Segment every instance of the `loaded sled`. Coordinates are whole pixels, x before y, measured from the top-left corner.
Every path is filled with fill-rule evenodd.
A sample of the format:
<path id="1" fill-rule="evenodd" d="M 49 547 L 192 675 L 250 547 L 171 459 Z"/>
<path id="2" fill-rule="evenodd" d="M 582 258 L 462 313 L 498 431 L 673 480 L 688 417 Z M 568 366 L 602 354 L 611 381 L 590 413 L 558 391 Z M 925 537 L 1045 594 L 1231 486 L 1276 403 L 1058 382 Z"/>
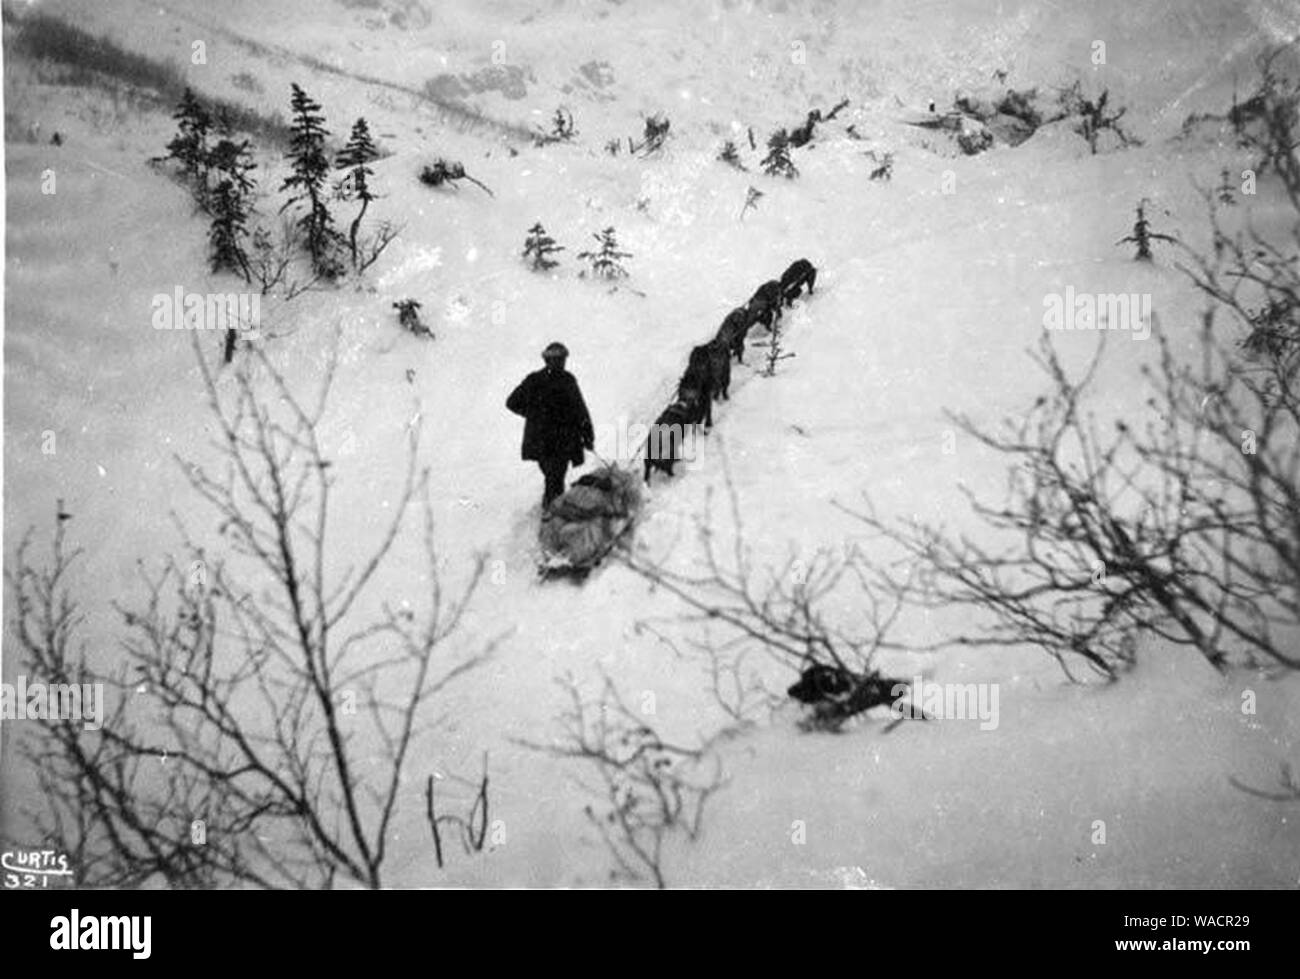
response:
<path id="1" fill-rule="evenodd" d="M 631 527 L 641 504 L 640 484 L 633 472 L 611 465 L 580 478 L 543 513 L 539 534 L 541 549 L 538 574 L 544 579 L 564 577 L 581 582 L 608 556 Z"/>

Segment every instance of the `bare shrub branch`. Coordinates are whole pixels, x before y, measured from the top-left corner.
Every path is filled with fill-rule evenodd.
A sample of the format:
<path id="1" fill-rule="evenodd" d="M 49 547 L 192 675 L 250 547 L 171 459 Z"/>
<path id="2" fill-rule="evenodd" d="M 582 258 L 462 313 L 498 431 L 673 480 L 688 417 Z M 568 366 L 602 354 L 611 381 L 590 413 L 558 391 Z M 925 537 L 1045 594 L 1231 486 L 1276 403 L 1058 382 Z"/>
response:
<path id="1" fill-rule="evenodd" d="M 522 741 L 522 745 L 559 757 L 586 761 L 599 776 L 599 785 L 583 787 L 604 800 L 603 809 L 588 804 L 583 810 L 619 866 L 615 876 L 634 881 L 649 878 L 658 889 L 667 886 L 663 866 L 664 844 L 673 833 L 681 833 L 690 841 L 698 840 L 703 826 L 703 810 L 709 798 L 726 784 L 718 756 L 704 748 L 689 748 L 668 742 L 622 700 L 610 678 L 602 673 L 601 693 L 596 700 L 586 700 L 572 676 L 560 681 L 570 698 L 570 708 L 562 717 L 566 737 L 555 746 Z"/>
<path id="2" fill-rule="evenodd" d="M 300 400 L 259 348 L 221 385 L 200 354 L 201 374 L 216 427 L 220 469 L 182 462 L 189 484 L 216 512 L 227 557 L 210 557 L 181 526 L 186 555 L 153 575 L 141 568 L 144 602 L 114 605 L 127 629 L 117 672 L 107 674 L 75 639 L 80 605 L 66 574 L 76 552 L 67 552 L 60 520 L 51 570 L 39 571 L 22 545 L 9 581 L 16 598 L 12 624 L 25 660 L 41 677 L 104 683 L 113 705 L 99 731 L 82 731 L 65 724 L 43 726 L 30 741 L 50 803 L 33 817 L 43 833 L 81 856 L 84 886 L 137 886 L 159 878 L 174 886 L 322 887 L 341 877 L 361 886 L 380 887 L 402 783 L 424 707 L 450 683 L 483 661 L 494 645 L 456 661 L 441 662 L 481 578 L 484 559 L 476 558 L 465 586 L 449 594 L 440 579 L 424 470 L 417 468 L 418 429 L 412 429 L 401 485 L 387 526 L 351 568 L 331 571 L 331 496 L 335 471 L 317 437 L 334 373 L 333 355 L 314 401 Z M 388 561 L 412 507 L 423 511 L 428 591 L 364 617 L 379 568 Z M 196 842 L 195 820 L 203 820 L 205 839 Z"/>

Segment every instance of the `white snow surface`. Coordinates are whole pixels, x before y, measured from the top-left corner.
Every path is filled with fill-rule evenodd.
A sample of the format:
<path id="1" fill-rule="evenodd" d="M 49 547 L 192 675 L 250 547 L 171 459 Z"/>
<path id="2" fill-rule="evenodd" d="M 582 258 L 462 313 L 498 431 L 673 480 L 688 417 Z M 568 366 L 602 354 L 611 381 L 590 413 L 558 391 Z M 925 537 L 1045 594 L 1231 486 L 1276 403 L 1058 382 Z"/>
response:
<path id="1" fill-rule="evenodd" d="M 363 283 L 263 306 L 265 347 L 298 391 L 312 393 L 337 326 L 341 364 L 322 437 L 336 464 L 332 563 L 341 571 L 381 532 L 400 484 L 408 427 L 418 412 L 445 580 L 454 587 L 481 552 L 490 568 L 449 660 L 503 636 L 492 661 L 455 682 L 432 706 L 392 834 L 391 887 L 606 885 L 612 862 L 586 818 L 582 768 L 519 745 L 558 737 L 566 672 L 593 691 L 603 668 L 631 701 L 653 692 L 657 726 L 686 742 L 722 726 L 702 664 L 679 660 L 637 623 L 673 621 L 682 605 L 615 564 L 581 587 L 535 580 L 533 552 L 541 473 L 519 459 L 520 423 L 503 402 L 549 341 L 562 339 L 597 425 L 649 422 L 669 397 L 691 347 L 709 337 L 729 310 L 800 256 L 819 267 L 817 290 L 787 315 L 787 359 L 772 379 L 757 374 L 762 348 L 751 348 L 698 458 L 654 485 L 633 546 L 683 569 L 692 565 L 691 521 L 735 481 L 747 541 L 760 563 L 870 542 L 844 511 L 868 495 L 880 513 L 982 534 L 959 488 L 1000 499 L 1003 462 L 962 435 L 945 455 L 946 408 L 989 426 L 1028 407 L 1046 383 L 1026 354 L 1042 337 L 1042 296 L 1057 291 L 1148 292 L 1165 329 L 1193 323 L 1201 303 L 1169 258 L 1143 268 L 1117 246 L 1139 197 L 1154 201 L 1153 223 L 1196 244 L 1207 234 L 1197 187 L 1240 165 L 1229 142 L 1173 140 L 1188 112 L 1223 109 L 1257 51 L 1300 26 L 1288 3 L 1131 0 L 1094 2 L 662 2 L 639 4 L 377 0 L 371 3 L 46 0 L 40 7 L 147 53 L 177 58 L 200 90 L 286 112 L 291 79 L 320 101 L 336 134 L 362 113 L 391 155 L 377 164 L 374 216 L 402 223 L 401 235 Z M 836 735 L 799 733 L 795 703 L 717 748 L 730 782 L 707 806 L 701 839 L 671 842 L 664 869 L 672 886 L 967 887 L 1284 887 L 1300 883 L 1300 819 L 1294 809 L 1235 791 L 1228 776 L 1263 785 L 1296 753 L 1298 682 L 1237 671 L 1221 677 L 1192 653 L 1144 642 L 1138 668 L 1116 685 L 1072 685 L 1041 652 L 1011 648 L 883 657 L 888 673 L 1000 685 L 1000 723 L 906 724 L 885 736 L 878 716 Z M 5 110 L 65 134 L 64 147 L 6 142 L 4 560 L 28 527 L 48 528 L 57 497 L 66 501 L 90 643 L 111 658 L 123 627 L 109 603 L 138 593 L 137 562 L 156 568 L 180 544 L 168 512 L 215 546 L 217 520 L 188 489 L 175 457 L 212 462 L 212 432 L 189 334 L 151 329 L 153 294 L 237 288 L 206 273 L 205 228 L 183 189 L 145 165 L 171 135 L 167 116 L 114 109 L 106 95 L 38 85 L 8 58 Z M 971 159 L 903 119 L 1000 69 L 1012 85 L 1105 84 L 1144 146 L 1096 156 L 1059 126 Z M 492 818 L 504 821 L 506 843 L 436 869 L 423 812 L 423 778 L 432 771 L 475 775 L 484 750 L 490 756 Z M 491 118 L 543 126 L 557 104 L 571 108 L 580 134 L 573 144 L 536 148 L 484 126 L 462 127 L 413 95 L 436 75 L 475 76 L 500 50 L 527 90 L 523 99 L 491 90 L 464 99 Z M 802 176 L 788 183 L 714 162 L 722 138 L 736 138 L 753 172 L 744 127 L 762 136 L 846 95 L 854 101 L 796 160 Z M 1139 366 L 1155 345 L 1112 335 L 1092 406 L 1102 417 L 1149 418 Z M 428 591 L 415 516 L 377 583 L 376 600 L 421 603 Z M 615 291 L 578 277 L 574 255 L 611 223 L 631 255 L 629 287 Z M 642 115 L 657 110 L 673 121 L 668 149 L 652 161 L 605 154 L 605 140 L 640 134 Z M 519 258 L 526 229 L 539 219 L 567 250 L 552 274 L 529 272 Z M 490 188 L 428 189 L 414 175 L 434 155 L 457 159 Z M 419 298 L 435 341 L 400 333 L 391 302 Z M 9 758 L 2 814 L 12 832 L 25 779 Z M 1057 346 L 1075 368 L 1092 356 L 1096 334 L 1063 334 Z M 892 182 L 869 182 L 868 148 L 895 153 Z M 940 614 L 907 625 L 919 646 L 955 622 Z M 789 669 L 754 655 L 774 691 L 795 679 Z M 1277 195 L 1266 182 L 1252 207 L 1265 220 Z M 284 164 L 265 156 L 262 187 L 273 187 Z M 737 221 L 749 185 L 764 191 L 756 209 Z M 188 64 L 193 40 L 207 41 L 207 65 Z M 57 194 L 40 193 L 44 168 L 57 168 Z M 1106 66 L 1088 60 L 1095 39 L 1108 43 Z M 1259 694 L 1258 714 L 1241 713 L 1244 689 Z M 263 87 L 252 94 L 231 80 L 246 71 Z M 43 432 L 57 433 L 57 453 L 41 453 Z"/>

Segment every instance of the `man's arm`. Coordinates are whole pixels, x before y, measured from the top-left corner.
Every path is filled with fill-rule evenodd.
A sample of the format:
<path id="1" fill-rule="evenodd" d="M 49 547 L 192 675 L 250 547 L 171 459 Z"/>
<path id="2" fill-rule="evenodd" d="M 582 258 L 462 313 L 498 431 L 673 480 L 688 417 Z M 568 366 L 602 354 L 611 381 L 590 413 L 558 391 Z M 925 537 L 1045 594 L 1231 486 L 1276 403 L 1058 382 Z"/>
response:
<path id="1" fill-rule="evenodd" d="M 580 389 L 575 379 L 573 385 L 576 407 L 579 416 L 578 420 L 584 447 L 590 450 L 594 448 L 594 430 L 591 418 Z"/>
<path id="2" fill-rule="evenodd" d="M 523 380 L 509 396 L 506 402 L 507 409 L 517 415 L 527 417 L 531 401 L 531 393 L 530 376 Z"/>

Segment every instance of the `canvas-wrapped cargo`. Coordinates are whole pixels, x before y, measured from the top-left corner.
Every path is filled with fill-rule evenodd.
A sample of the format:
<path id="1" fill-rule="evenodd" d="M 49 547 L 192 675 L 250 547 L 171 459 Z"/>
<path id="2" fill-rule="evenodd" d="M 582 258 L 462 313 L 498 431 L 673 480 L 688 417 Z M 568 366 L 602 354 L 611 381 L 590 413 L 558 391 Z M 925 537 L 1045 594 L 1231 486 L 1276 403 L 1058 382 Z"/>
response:
<path id="1" fill-rule="evenodd" d="M 545 557 L 543 573 L 585 572 L 598 564 L 612 549 L 634 519 L 640 505 L 640 485 L 633 472 L 610 465 L 582 477 L 553 502 L 541 520 L 540 541 Z"/>

